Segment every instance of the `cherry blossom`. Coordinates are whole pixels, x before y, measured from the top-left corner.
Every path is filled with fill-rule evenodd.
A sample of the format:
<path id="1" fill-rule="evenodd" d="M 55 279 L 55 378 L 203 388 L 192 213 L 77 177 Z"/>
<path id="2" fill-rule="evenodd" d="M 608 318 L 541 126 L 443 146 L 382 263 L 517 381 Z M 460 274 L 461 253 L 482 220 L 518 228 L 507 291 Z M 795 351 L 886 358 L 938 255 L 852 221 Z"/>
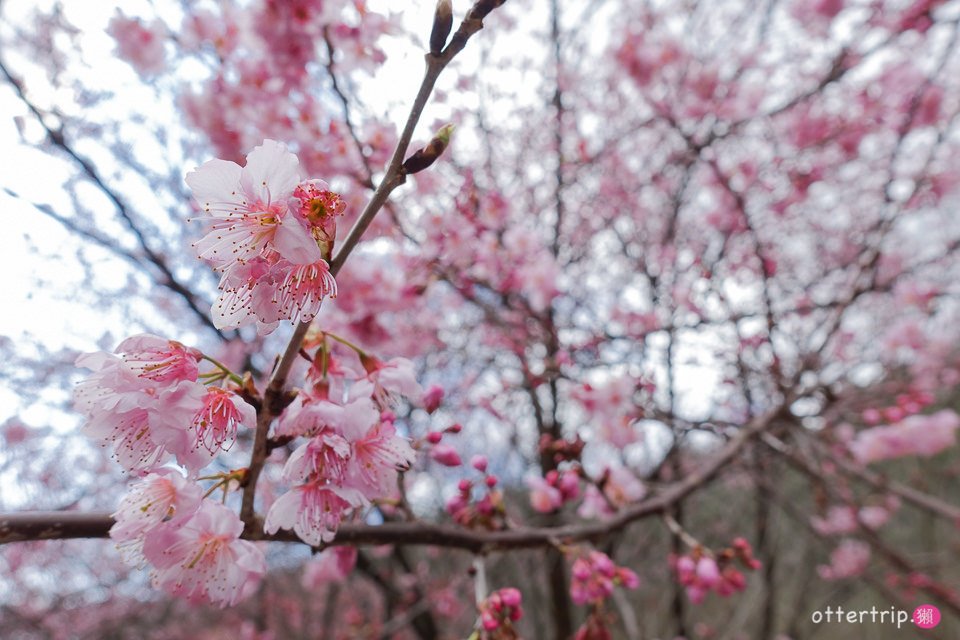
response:
<path id="1" fill-rule="evenodd" d="M 89 436 L 112 448 L 114 457 L 127 471 L 144 473 L 154 470 L 171 456 L 194 474 L 212 461 L 215 450 L 230 446 L 240 425 L 255 426 L 256 418 L 252 407 L 227 389 L 206 388 L 198 380 L 199 352 L 176 342 L 149 335 L 141 335 L 123 341 L 118 348 L 122 356 L 100 352 L 83 355 L 77 359 L 78 366 L 92 369 L 95 373 L 77 385 L 74 395 L 76 408 L 88 418 L 83 430 Z"/>
<path id="2" fill-rule="evenodd" d="M 280 320 L 309 321 L 315 316 L 324 297 L 336 294 L 336 285 L 328 266 L 336 225 L 330 220 L 343 212 L 342 202 L 321 181 L 313 180 L 301 183 L 298 158 L 280 142 L 266 140 L 247 155 L 245 167 L 227 160 L 212 160 L 187 174 L 186 181 L 211 230 L 195 245 L 199 255 L 223 273 L 220 283 L 222 294 L 214 307 L 213 320 L 221 328 L 256 323 L 260 333 L 270 333 Z"/>
<path id="3" fill-rule="evenodd" d="M 161 525 L 146 538 L 143 549 L 144 556 L 154 566 L 153 581 L 156 586 L 174 595 L 181 596 L 195 602 L 206 601 L 223 606 L 231 606 L 252 593 L 267 567 L 263 554 L 255 544 L 239 538 L 244 525 L 231 510 L 215 502 L 204 500 L 197 511 L 186 519 Z"/>
<path id="4" fill-rule="evenodd" d="M 304 572 L 302 578 L 302 584 L 309 589 L 316 589 L 341 581 L 350 574 L 356 564 L 358 552 L 356 547 L 344 546 L 338 546 L 321 552 L 313 557 L 304 567 Z"/>
<path id="5" fill-rule="evenodd" d="M 141 20 L 124 16 L 119 10 L 111 20 L 106 31 L 117 41 L 117 52 L 120 57 L 132 65 L 141 76 L 153 76 L 163 72 L 166 68 L 164 44 L 168 34 L 163 22 L 155 20 L 145 24 Z"/>
<path id="6" fill-rule="evenodd" d="M 364 505 L 366 501 L 362 493 L 356 489 L 332 485 L 321 479 L 314 479 L 302 485 L 297 486 L 278 498 L 269 509 L 264 524 L 264 530 L 271 534 L 283 529 L 292 529 L 301 540 L 313 546 L 318 546 L 333 539 L 343 519 L 352 508 Z"/>
<path id="7" fill-rule="evenodd" d="M 192 422 L 192 426 L 196 433 L 197 442 L 210 452 L 220 449 L 228 450 L 235 440 L 238 427 L 242 425 L 251 426 L 256 425 L 256 414 L 253 408 L 235 394 L 221 388 L 208 388 L 199 409 Z"/>
<path id="8" fill-rule="evenodd" d="M 184 477 L 179 471 L 167 468 L 150 474 L 134 485 L 122 500 L 117 510 L 113 515 L 115 523 L 110 530 L 110 536 L 118 545 L 127 557 L 137 563 L 142 562 L 142 547 L 146 534 L 167 520 L 182 521 L 192 515 L 199 507 L 204 493 L 200 486 Z"/>
<path id="9" fill-rule="evenodd" d="M 598 604 L 610 596 L 617 585 L 629 589 L 636 589 L 639 585 L 639 579 L 633 571 L 616 565 L 606 554 L 598 551 L 591 551 L 574 559 L 571 571 L 571 580 L 570 593 L 573 600 L 576 604 Z"/>
<path id="10" fill-rule="evenodd" d="M 912 455 L 931 457 L 956 443 L 956 430 L 960 424 L 960 418 L 953 410 L 945 409 L 929 415 L 912 415 L 893 425 L 873 427 L 859 432 L 849 447 L 854 457 L 862 463 L 866 463 Z"/>
<path id="11" fill-rule="evenodd" d="M 820 565 L 816 568 L 818 573 L 824 580 L 837 580 L 854 577 L 863 573 L 869 563 L 871 552 L 871 548 L 867 543 L 852 539 L 845 539 L 831 552 L 829 565 Z"/>
<path id="12" fill-rule="evenodd" d="M 646 486 L 629 470 L 619 464 L 606 468 L 601 476 L 602 491 L 595 485 L 587 485 L 583 501 L 578 510 L 579 516 L 587 518 L 594 517 L 609 518 L 616 513 L 616 509 L 642 498 L 646 495 Z"/>
<path id="13" fill-rule="evenodd" d="M 518 589 L 507 587 L 494 592 L 477 605 L 480 613 L 480 638 L 487 640 L 510 640 L 520 638 L 512 624 L 523 617 L 522 602 L 522 595 Z"/>

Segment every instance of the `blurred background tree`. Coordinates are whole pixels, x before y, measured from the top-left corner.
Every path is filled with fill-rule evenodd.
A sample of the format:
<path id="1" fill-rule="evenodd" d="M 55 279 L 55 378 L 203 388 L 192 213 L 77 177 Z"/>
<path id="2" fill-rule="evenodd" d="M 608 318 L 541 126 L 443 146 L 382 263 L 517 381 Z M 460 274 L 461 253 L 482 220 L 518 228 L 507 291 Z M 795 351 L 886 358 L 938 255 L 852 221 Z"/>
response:
<path id="1" fill-rule="evenodd" d="M 358 513 L 350 531 L 361 543 L 355 568 L 344 575 L 331 550 L 313 558 L 306 545 L 264 541 L 270 570 L 255 595 L 231 610 L 187 606 L 148 588 L 145 573 L 127 569 L 108 540 L 36 541 L 3 545 L 0 629 L 4 638 L 165 638 L 466 637 L 477 619 L 476 586 L 520 588 L 526 614 L 514 624 L 524 637 L 565 637 L 603 622 L 617 638 L 848 638 L 852 626 L 811 622 L 816 610 L 939 606 L 944 621 L 933 631 L 857 625 L 870 638 L 955 637 L 958 627 L 956 396 L 958 381 L 958 148 L 960 3 L 940 0 L 601 1 L 511 0 L 486 17 L 485 28 L 444 72 L 415 132 L 414 150 L 448 122 L 457 129 L 442 159 L 395 192 L 337 278 L 339 296 L 325 303 L 315 324 L 383 359 L 409 357 L 433 398 L 398 408 L 397 425 L 421 453 L 404 483 L 403 508 Z M 308 176 L 326 179 L 348 204 L 342 230 L 349 228 L 384 177 L 420 76 L 435 6 L 356 0 L 125 3 L 119 8 L 82 2 L 0 3 L 0 98 L 5 158 L 1 196 L 12 238 L 6 245 L 0 406 L 4 410 L 0 510 L 107 514 L 115 509 L 129 478 L 82 435 L 70 399 L 78 353 L 112 349 L 128 335 L 149 332 L 195 346 L 262 384 L 293 332 L 288 323 L 264 337 L 249 328 L 218 330 L 210 317 L 218 280 L 190 247 L 202 234 L 183 174 L 212 157 L 239 162 L 267 137 L 287 143 Z M 571 594 L 571 566 L 589 544 L 640 575 L 641 585 L 592 605 Z M 278 470 L 296 443 L 278 443 L 260 484 L 262 513 L 283 488 Z M 216 462 L 218 472 L 248 465 L 254 433 L 241 430 L 238 444 Z M 437 526 L 468 529 L 488 550 L 433 538 Z M 493 521 L 477 517 L 492 494 L 504 500 Z M 402 540 L 372 531 L 385 522 L 413 532 Z M 738 537 L 746 540 L 759 564 L 748 568 Z M 470 7 L 454 2 L 455 27 Z M 494 475 L 502 495 L 481 488 Z M 479 454 L 486 464 L 456 464 Z"/>

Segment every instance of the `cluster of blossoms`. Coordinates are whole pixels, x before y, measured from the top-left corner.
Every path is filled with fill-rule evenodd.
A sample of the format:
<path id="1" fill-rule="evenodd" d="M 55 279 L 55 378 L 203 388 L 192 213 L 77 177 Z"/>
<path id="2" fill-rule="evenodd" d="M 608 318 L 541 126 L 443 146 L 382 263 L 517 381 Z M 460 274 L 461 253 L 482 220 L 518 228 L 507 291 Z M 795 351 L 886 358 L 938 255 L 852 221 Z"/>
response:
<path id="1" fill-rule="evenodd" d="M 125 340 L 116 348 L 119 355 L 101 352 L 86 354 L 77 359 L 76 364 L 93 370 L 93 374 L 78 385 L 75 391 L 75 407 L 88 418 L 83 430 L 90 436 L 113 448 L 113 457 L 129 472 L 142 474 L 157 469 L 172 457 L 193 475 L 207 465 L 220 450 L 230 449 L 240 426 L 254 427 L 256 422 L 256 411 L 232 390 L 200 383 L 198 366 L 203 354 L 178 342 L 143 333 Z"/>
<path id="2" fill-rule="evenodd" d="M 748 570 L 758 570 L 762 564 L 753 556 L 751 545 L 744 538 L 736 538 L 731 547 L 720 552 L 716 557 L 706 554 L 702 548 L 696 548 L 692 555 L 684 555 L 671 560 L 679 582 L 683 585 L 690 600 L 697 604 L 701 603 L 711 590 L 724 597 L 746 589 L 746 580 L 744 574 L 733 565 L 733 561 L 737 560 Z"/>
<path id="3" fill-rule="evenodd" d="M 87 416 L 86 433 L 113 447 L 113 457 L 128 471 L 142 477 L 121 502 L 110 535 L 127 558 L 139 565 L 151 564 L 155 586 L 190 600 L 232 605 L 252 591 L 265 570 L 264 554 L 253 544 L 240 539 L 245 524 L 226 506 L 207 499 L 196 478 L 218 453 L 233 446 L 240 426 L 255 427 L 257 411 L 240 396 L 242 380 L 216 361 L 177 342 L 141 334 L 123 341 L 115 354 L 97 353 L 82 355 L 76 363 L 95 372 L 76 387 L 76 407 Z M 220 318 L 239 326 L 252 317 L 263 332 L 282 319 L 312 319 L 323 297 L 336 289 L 327 262 L 335 238 L 335 217 L 343 212 L 343 202 L 318 181 L 296 182 L 296 157 L 269 140 L 251 153 L 245 168 L 215 159 L 189 175 L 188 181 L 210 215 L 213 229 L 197 244 L 201 254 L 223 271 Z M 332 334 L 313 332 L 303 343 L 303 352 L 317 348 L 306 375 L 310 387 L 288 406 L 276 423 L 275 437 L 308 439 L 289 457 L 281 476 L 295 487 L 271 504 L 263 527 L 269 533 L 289 528 L 314 547 L 331 540 L 346 514 L 397 491 L 398 471 L 409 467 L 415 456 L 410 443 L 398 435 L 392 406 L 398 395 L 417 400 L 425 397 L 409 360 L 398 358 L 383 362 L 333 335 L 358 353 L 360 368 L 356 371 L 333 354 L 327 343 Z M 336 555 L 325 572 L 346 575 L 356 557 Z M 215 475 L 226 493 L 244 477 L 242 471 Z M 201 373 L 198 366 L 205 358 L 217 367 L 210 373 Z M 434 410 L 443 396 L 434 391 L 425 398 Z M 168 465 L 171 461 L 184 467 L 188 475 Z M 232 380 L 231 387 L 212 384 Z"/>
<path id="4" fill-rule="evenodd" d="M 267 514 L 264 527 L 268 533 L 290 528 L 304 541 L 316 547 L 331 540 L 345 517 L 375 500 L 394 495 L 397 489 L 398 471 L 408 469 L 415 456 L 409 441 L 398 435 L 391 406 L 396 395 L 419 399 L 422 393 L 409 360 L 398 358 L 385 362 L 360 354 L 365 374 L 354 372 L 327 350 L 324 333 L 320 338 L 308 336 L 305 344 L 320 341 L 316 357 L 307 377 L 313 384 L 312 389 L 301 392 L 280 417 L 274 434 L 279 437 L 308 439 L 291 454 L 282 471 L 282 479 L 294 487 L 274 502 Z"/>
<path id="5" fill-rule="evenodd" d="M 233 446 L 239 426 L 254 427 L 256 411 L 231 389 L 204 385 L 199 379 L 224 380 L 229 374 L 224 370 L 202 375 L 198 372 L 202 353 L 174 341 L 143 333 L 121 342 L 115 354 L 98 352 L 81 356 L 76 363 L 95 371 L 75 389 L 76 407 L 86 415 L 85 433 L 113 447 L 113 457 L 128 471 L 144 477 L 132 487 L 119 506 L 110 535 L 128 560 L 138 565 L 152 564 L 154 585 L 189 600 L 232 605 L 252 590 L 266 568 L 263 554 L 254 544 L 239 539 L 244 526 L 235 513 L 220 504 L 203 498 L 203 490 L 192 478 L 220 452 Z M 166 465 L 172 459 L 187 469 L 189 477 Z"/>
<path id="6" fill-rule="evenodd" d="M 882 408 L 868 408 L 862 412 L 863 421 L 868 425 L 873 426 L 881 424 L 898 422 L 908 416 L 919 413 L 934 402 L 935 396 L 927 391 L 911 391 L 897 395 L 894 405 Z"/>
<path id="7" fill-rule="evenodd" d="M 117 54 L 131 65 L 141 76 L 148 77 L 161 73 L 166 69 L 164 45 L 169 34 L 164 24 L 157 19 L 145 24 L 140 19 L 125 17 L 119 9 L 108 25 L 107 33 L 117 41 Z"/>
<path id="8" fill-rule="evenodd" d="M 344 212 L 346 203 L 321 180 L 301 180 L 298 158 L 279 142 L 266 140 L 248 155 L 245 166 L 221 159 L 210 160 L 187 175 L 186 180 L 210 227 L 209 232 L 195 244 L 199 257 L 207 260 L 222 274 L 219 286 L 222 293 L 213 308 L 213 321 L 218 328 L 238 327 L 255 322 L 261 334 L 270 333 L 281 320 L 310 321 L 318 313 L 323 297 L 336 294 L 336 284 L 329 268 L 336 231 L 336 218 Z"/>
<path id="9" fill-rule="evenodd" d="M 825 580 L 839 580 L 854 577 L 862 574 L 869 564 L 871 553 L 870 545 L 858 540 L 850 539 L 843 539 L 831 553 L 829 565 L 819 565 L 817 569 L 818 575 Z"/>
<path id="10" fill-rule="evenodd" d="M 486 456 L 476 455 L 470 461 L 473 468 L 483 474 L 482 488 L 485 490 L 479 499 L 474 499 L 474 483 L 467 479 L 461 479 L 458 485 L 458 491 L 446 502 L 446 510 L 458 524 L 472 528 L 483 528 L 492 530 L 502 528 L 505 511 L 505 507 L 502 492 L 496 489 L 499 481 L 496 475 L 487 472 L 488 460 Z"/>
<path id="11" fill-rule="evenodd" d="M 900 505 L 899 499 L 894 496 L 890 496 L 886 499 L 884 504 L 867 505 L 858 509 L 852 506 L 842 505 L 831 506 L 823 517 L 811 517 L 811 524 L 818 534 L 826 536 L 849 534 L 857 531 L 861 525 L 873 530 L 877 529 L 885 524 Z"/>
<path id="12" fill-rule="evenodd" d="M 504 588 L 492 593 L 478 605 L 480 616 L 479 622 L 480 628 L 471 638 L 476 638 L 480 640 L 512 640 L 520 638 L 513 626 L 513 622 L 517 621 L 523 616 L 522 606 L 522 596 L 519 590 L 512 588 Z"/>
<path id="13" fill-rule="evenodd" d="M 612 517 L 620 508 L 640 500 L 647 494 L 646 485 L 629 469 L 617 463 L 604 468 L 599 478 L 595 483 L 587 485 L 582 503 L 578 509 L 578 515 L 583 518 L 597 518 L 604 519 Z"/>
<path id="14" fill-rule="evenodd" d="M 908 416 L 896 424 L 873 427 L 859 432 L 849 445 L 850 452 L 858 462 L 865 464 L 881 460 L 892 459 L 907 456 L 933 456 L 956 443 L 956 431 L 960 424 L 960 418 L 954 410 L 945 409 L 929 415 L 920 414 Z"/>
<path id="15" fill-rule="evenodd" d="M 636 589 L 639 585 L 639 578 L 634 572 L 626 568 L 617 566 L 606 554 L 594 550 L 577 558 L 573 563 L 570 593 L 572 600 L 577 604 L 599 605 L 611 595 L 616 586 L 621 586 L 628 589 Z"/>
<path id="16" fill-rule="evenodd" d="M 530 503 L 533 509 L 541 513 L 551 513 L 562 507 L 564 503 L 577 499 L 580 494 L 579 486 L 580 480 L 579 473 L 575 470 L 569 470 L 561 471 L 551 470 L 544 476 L 533 476 L 528 478 L 526 482 L 530 492 Z"/>
<path id="17" fill-rule="evenodd" d="M 301 584 L 306 588 L 311 590 L 344 580 L 353 570 L 356 564 L 358 556 L 358 551 L 356 547 L 340 546 L 324 550 L 316 555 L 305 565 Z"/>
<path id="18" fill-rule="evenodd" d="M 586 474 L 581 462 L 581 458 L 586 444 L 579 436 L 573 439 L 555 439 L 546 434 L 540 439 L 539 454 L 550 456 L 559 468 L 549 472 L 542 477 L 529 477 L 526 481 L 530 494 L 530 503 L 533 509 L 542 513 L 551 513 L 561 508 L 565 503 L 576 500 L 581 496 L 580 481 L 586 479 L 583 499 L 577 510 L 579 516 L 588 519 L 598 518 L 605 519 L 614 515 L 621 508 L 646 496 L 646 487 L 631 470 L 619 464 L 605 465 L 595 477 Z M 583 388 L 588 395 L 593 394 L 593 388 L 587 389 L 587 384 Z"/>
<path id="19" fill-rule="evenodd" d="M 462 458 L 453 446 L 442 441 L 445 434 L 459 434 L 463 428 L 460 424 L 456 423 L 441 431 L 432 431 L 428 433 L 425 439 L 426 443 L 430 445 L 430 456 L 432 460 L 444 466 L 451 467 L 459 467 L 462 463 Z M 430 392 L 424 394 L 425 405 L 430 399 Z"/>
<path id="20" fill-rule="evenodd" d="M 466 171 L 463 177 L 465 181 L 456 200 L 456 215 L 448 216 L 436 214 L 427 222 L 427 237 L 423 259 L 428 262 L 435 261 L 450 265 L 464 280 L 479 284 L 508 296 L 520 296 L 533 313 L 543 313 L 560 293 L 560 270 L 556 258 L 549 249 L 547 242 L 535 225 L 509 225 L 505 223 L 515 207 L 502 193 L 486 191 L 479 192 L 472 180 L 472 171 Z"/>
<path id="21" fill-rule="evenodd" d="M 153 566 L 152 577 L 154 585 L 173 595 L 183 597 L 193 602 L 208 601 L 222 606 L 233 605 L 253 591 L 266 569 L 265 559 L 261 550 L 253 543 L 239 539 L 244 525 L 234 512 L 221 504 L 204 498 L 201 487 L 183 476 L 178 470 L 165 468 L 147 476 L 124 497 L 114 517 L 116 521 L 109 534 L 127 558 L 140 565 L 146 562 Z"/>
<path id="22" fill-rule="evenodd" d="M 639 441 L 642 435 L 635 423 L 644 416 L 642 406 L 637 402 L 639 393 L 650 394 L 654 386 L 647 381 L 629 376 L 620 376 L 601 384 L 594 384 L 585 383 L 572 389 L 571 396 L 580 404 L 590 417 L 602 439 L 619 448 L 624 448 Z"/>

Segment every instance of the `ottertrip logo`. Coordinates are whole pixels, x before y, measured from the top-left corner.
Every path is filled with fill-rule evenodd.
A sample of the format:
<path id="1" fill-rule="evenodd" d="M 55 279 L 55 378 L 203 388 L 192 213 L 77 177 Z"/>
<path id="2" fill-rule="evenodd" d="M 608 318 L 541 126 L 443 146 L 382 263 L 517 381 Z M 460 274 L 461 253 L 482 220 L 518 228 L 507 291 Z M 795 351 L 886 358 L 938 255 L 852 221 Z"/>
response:
<path id="1" fill-rule="evenodd" d="M 896 624 L 898 629 L 908 622 L 912 622 L 918 627 L 925 629 L 930 629 L 935 627 L 939 624 L 941 617 L 937 606 L 925 604 L 916 608 L 912 616 L 908 611 L 891 607 L 887 609 L 879 609 L 875 606 L 866 610 L 845 610 L 841 607 L 827 607 L 824 611 L 817 610 L 812 613 L 811 620 L 814 624 L 829 623 L 864 624 Z"/>

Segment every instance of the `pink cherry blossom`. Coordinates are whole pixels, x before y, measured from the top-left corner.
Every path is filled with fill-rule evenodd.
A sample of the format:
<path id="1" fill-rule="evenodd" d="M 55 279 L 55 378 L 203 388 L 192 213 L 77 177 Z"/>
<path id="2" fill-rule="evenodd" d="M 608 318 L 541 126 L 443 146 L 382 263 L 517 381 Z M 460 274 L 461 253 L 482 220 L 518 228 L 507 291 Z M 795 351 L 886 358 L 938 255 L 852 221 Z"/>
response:
<path id="1" fill-rule="evenodd" d="M 118 9 L 116 14 L 110 21 L 106 31 L 117 41 L 117 50 L 120 57 L 129 63 L 142 76 L 152 76 L 163 72 L 166 67 L 165 61 L 164 44 L 167 34 L 167 30 L 163 23 L 156 19 L 145 25 L 140 19 L 126 17 Z"/>
<path id="2" fill-rule="evenodd" d="M 93 369 L 93 374 L 79 384 L 75 391 L 75 407 L 88 417 L 83 432 L 107 446 L 112 446 L 114 458 L 128 471 L 149 472 L 163 463 L 172 455 L 193 474 L 211 462 L 216 450 L 230 446 L 239 425 L 254 426 L 257 420 L 253 408 L 230 391 L 223 389 L 207 389 L 198 381 L 197 364 L 199 353 L 176 342 L 142 334 L 126 340 L 117 348 L 123 356 L 101 353 L 86 354 L 77 359 L 77 365 Z"/>
<path id="3" fill-rule="evenodd" d="M 289 215 L 288 202 L 299 182 L 299 160 L 282 144 L 273 140 L 266 140 L 248 155 L 244 168 L 233 162 L 215 159 L 187 174 L 186 181 L 203 212 L 211 230 L 205 237 L 196 243 L 199 257 L 210 260 L 219 269 L 226 269 L 238 262 L 243 262 L 263 254 L 265 249 L 275 250 L 290 261 L 308 263 L 320 258 L 320 251 L 304 226 L 294 217 Z"/>
<path id="4" fill-rule="evenodd" d="M 456 449 L 449 445 L 441 443 L 431 448 L 430 453 L 430 457 L 437 462 L 442 465 L 450 467 L 456 467 L 462 465 L 462 460 Z"/>
<path id="5" fill-rule="evenodd" d="M 238 426 L 256 427 L 256 412 L 251 406 L 230 391 L 220 388 L 209 388 L 204 397 L 202 406 L 193 419 L 192 426 L 196 434 L 197 442 L 210 452 L 214 452 L 219 449 L 228 450 L 236 439 Z"/>
<path id="6" fill-rule="evenodd" d="M 874 427 L 860 431 L 849 446 L 852 454 L 860 462 L 866 464 L 872 462 L 912 455 L 930 457 L 954 445 L 956 441 L 956 431 L 960 424 L 960 417 L 953 410 L 945 409 L 929 415 L 912 415 L 893 425 Z"/>
<path id="7" fill-rule="evenodd" d="M 489 633 L 498 632 L 505 635 L 493 637 L 515 638 L 512 623 L 521 619 L 523 615 L 522 606 L 522 593 L 517 589 L 508 587 L 492 593 L 479 603 L 480 623 L 483 630 Z"/>
<path id="8" fill-rule="evenodd" d="M 211 229 L 195 246 L 200 257 L 208 260 L 224 273 L 219 284 L 222 294 L 214 306 L 213 321 L 220 328 L 256 323 L 260 333 L 270 333 L 280 320 L 309 321 L 315 316 L 324 297 L 336 294 L 336 285 L 327 263 L 335 232 L 334 217 L 342 214 L 344 206 L 338 195 L 325 189 L 326 184 L 316 180 L 300 183 L 298 158 L 282 144 L 273 140 L 266 140 L 249 154 L 244 168 L 231 161 L 215 159 L 187 174 L 186 181 L 204 214 L 202 218 Z"/>
<path id="9" fill-rule="evenodd" d="M 292 529 L 300 539 L 313 546 L 318 546 L 333 539 L 347 511 L 365 503 L 363 495 L 355 489 L 340 487 L 328 484 L 323 480 L 314 480 L 295 487 L 277 499 L 268 511 L 264 525 L 264 530 L 271 535 L 281 529 Z"/>
<path id="10" fill-rule="evenodd" d="M 374 423 L 380 419 L 380 413 L 369 398 L 361 397 L 342 405 L 328 400 L 318 400 L 301 393 L 281 417 L 277 430 L 278 435 L 311 435 L 326 427 L 332 428 L 339 432 L 346 433 L 358 438 L 365 434 Z"/>
<path id="11" fill-rule="evenodd" d="M 356 564 L 358 552 L 357 547 L 345 546 L 340 546 L 322 551 L 305 564 L 301 583 L 308 589 L 317 589 L 342 580 L 350 574 Z"/>
<path id="12" fill-rule="evenodd" d="M 121 502 L 113 516 L 115 523 L 110 530 L 110 536 L 127 557 L 137 562 L 142 562 L 141 551 L 145 535 L 163 522 L 172 518 L 179 521 L 190 516 L 199 508 L 203 495 L 203 489 L 194 482 L 188 480 L 177 470 L 167 468 L 150 474 L 132 486 Z"/>
<path id="13" fill-rule="evenodd" d="M 282 474 L 284 479 L 288 482 L 302 482 L 312 477 L 325 479 L 338 484 L 342 484 L 346 475 L 348 461 L 352 454 L 350 445 L 343 437 L 330 430 L 323 430 L 293 452 L 284 467 Z"/>
<path id="14" fill-rule="evenodd" d="M 264 555 L 254 543 L 239 539 L 244 525 L 233 511 L 216 502 L 204 500 L 195 514 L 184 520 L 162 525 L 148 535 L 144 544 L 144 556 L 154 566 L 153 581 L 156 586 L 174 595 L 181 596 L 195 602 L 207 601 L 224 606 L 233 605 L 253 591 L 266 568 Z"/>
<path id="15" fill-rule="evenodd" d="M 616 586 L 622 586 L 629 589 L 633 589 L 639 586 L 639 579 L 633 571 L 616 565 L 606 554 L 598 551 L 592 551 L 577 558 L 574 562 L 571 571 L 571 584 L 570 591 L 571 597 L 576 604 L 598 604 L 610 596 Z"/>
<path id="16" fill-rule="evenodd" d="M 408 469 L 416 457 L 409 442 L 398 435 L 392 422 L 387 420 L 378 420 L 364 430 L 353 428 L 344 429 L 344 435 L 351 444 L 352 454 L 348 468 L 349 472 L 350 486 L 357 488 L 369 499 L 374 499 L 391 493 L 396 485 L 398 471 Z"/>
<path id="17" fill-rule="evenodd" d="M 388 409 L 399 396 L 419 400 L 424 393 L 416 378 L 416 372 L 412 362 L 405 358 L 393 358 L 385 362 L 369 356 L 365 356 L 360 359 L 367 373 L 364 384 L 358 384 L 355 389 L 350 391 L 352 396 L 370 394 L 382 409 Z"/>
<path id="18" fill-rule="evenodd" d="M 871 552 L 870 547 L 867 543 L 851 539 L 844 539 L 831 553 L 829 565 L 821 565 L 817 567 L 818 574 L 825 580 L 837 580 L 854 577 L 863 573 L 869 563 Z"/>
<path id="19" fill-rule="evenodd" d="M 593 484 L 587 485 L 583 501 L 578 510 L 578 515 L 585 518 L 599 517 L 603 518 L 610 517 L 616 513 L 614 507 L 621 507 L 641 499 L 646 495 L 646 486 L 630 470 L 620 465 L 614 465 L 606 469 L 602 475 L 603 480 L 603 493 Z"/>
<path id="20" fill-rule="evenodd" d="M 197 349 L 189 348 L 178 342 L 147 334 L 141 334 L 125 339 L 117 348 L 117 352 L 124 354 L 122 358 L 125 364 L 136 371 L 140 377 L 157 382 L 197 381 L 198 363 L 202 355 Z"/>
<path id="21" fill-rule="evenodd" d="M 562 506 L 563 500 L 561 492 L 555 487 L 550 484 L 541 476 L 531 476 L 526 479 L 527 486 L 530 491 L 530 503 L 533 509 L 541 513 L 550 513 Z"/>

